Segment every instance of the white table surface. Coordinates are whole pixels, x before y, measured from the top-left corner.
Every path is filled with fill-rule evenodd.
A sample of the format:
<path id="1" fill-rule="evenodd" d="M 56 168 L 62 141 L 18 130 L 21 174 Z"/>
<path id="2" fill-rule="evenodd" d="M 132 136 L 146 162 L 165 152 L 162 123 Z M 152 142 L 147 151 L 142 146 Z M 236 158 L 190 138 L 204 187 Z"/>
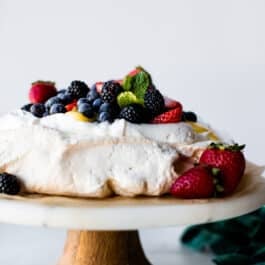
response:
<path id="1" fill-rule="evenodd" d="M 0 227 L 0 265 L 56 265 L 57 260 L 61 254 L 66 234 L 65 230 L 61 229 L 53 229 L 22 226 L 1 224 Z M 210 256 L 194 252 L 181 246 L 179 242 L 179 236 L 184 228 L 149 229 L 141 231 L 141 238 L 146 253 L 153 265 L 190 265 L 194 264 L 199 265 L 208 265 L 213 264 Z"/>

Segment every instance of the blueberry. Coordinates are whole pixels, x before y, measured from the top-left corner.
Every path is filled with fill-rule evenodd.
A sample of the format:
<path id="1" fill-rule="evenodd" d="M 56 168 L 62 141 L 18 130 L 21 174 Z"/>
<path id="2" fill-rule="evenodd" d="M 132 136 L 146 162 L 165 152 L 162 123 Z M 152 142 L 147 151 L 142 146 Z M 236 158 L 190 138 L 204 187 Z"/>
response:
<path id="1" fill-rule="evenodd" d="M 92 118 L 94 116 L 94 112 L 92 106 L 90 104 L 86 103 L 82 103 L 78 105 L 78 112 L 82 113 L 84 115 L 89 118 Z"/>
<path id="2" fill-rule="evenodd" d="M 40 103 L 35 103 L 37 104 L 33 104 L 30 109 L 30 112 L 35 116 L 41 118 L 46 110 L 44 104 Z"/>
<path id="3" fill-rule="evenodd" d="M 90 102 L 92 102 L 96 99 L 99 98 L 100 95 L 99 94 L 96 89 L 93 89 L 89 91 L 87 95 L 87 97 Z"/>
<path id="4" fill-rule="evenodd" d="M 54 97 L 52 97 L 48 99 L 45 103 L 45 107 L 49 109 L 49 107 L 50 109 L 52 105 L 62 103 L 61 99 L 56 96 Z"/>
<path id="5" fill-rule="evenodd" d="M 21 106 L 21 110 L 25 111 L 30 112 L 30 109 L 33 104 L 29 103 L 31 104 L 27 104 L 22 107 Z"/>
<path id="6" fill-rule="evenodd" d="M 112 105 L 109 103 L 104 103 L 100 106 L 99 111 L 100 112 L 107 112 L 111 113 L 112 109 Z"/>
<path id="7" fill-rule="evenodd" d="M 97 83 L 95 83 L 91 86 L 90 91 L 93 90 L 97 91 L 97 86 L 96 88 Z"/>
<path id="8" fill-rule="evenodd" d="M 77 103 L 78 106 L 84 103 L 90 104 L 89 100 L 86 98 L 80 98 Z"/>
<path id="9" fill-rule="evenodd" d="M 182 115 L 182 121 L 184 121 L 197 122 L 197 117 L 195 113 L 190 111 L 186 111 L 188 112 L 183 112 Z"/>
<path id="10" fill-rule="evenodd" d="M 98 98 L 94 100 L 92 104 L 94 110 L 97 111 L 98 111 L 103 102 L 102 102 L 101 98 Z"/>
<path id="11" fill-rule="evenodd" d="M 48 113 L 52 114 L 61 113 L 65 113 L 66 111 L 65 106 L 63 104 L 57 103 L 55 104 L 53 104 L 50 109 L 50 112 Z"/>
<path id="12" fill-rule="evenodd" d="M 43 113 L 42 117 L 50 116 L 49 115 L 49 111 L 47 110 Z"/>
<path id="13" fill-rule="evenodd" d="M 72 102 L 73 100 L 73 98 L 71 94 L 66 92 L 65 93 L 61 93 L 56 96 L 61 100 L 61 103 L 66 104 L 68 104 Z M 59 101 L 58 103 L 60 103 Z"/>
<path id="14" fill-rule="evenodd" d="M 99 114 L 98 121 L 101 122 L 107 121 L 109 122 L 113 122 L 113 119 L 110 113 L 108 112 L 102 112 Z"/>

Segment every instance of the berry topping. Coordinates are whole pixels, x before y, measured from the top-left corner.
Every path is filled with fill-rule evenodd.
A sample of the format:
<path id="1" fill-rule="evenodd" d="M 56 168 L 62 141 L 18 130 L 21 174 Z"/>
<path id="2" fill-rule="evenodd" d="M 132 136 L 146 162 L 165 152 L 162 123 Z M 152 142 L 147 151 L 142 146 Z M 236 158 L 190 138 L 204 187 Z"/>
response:
<path id="1" fill-rule="evenodd" d="M 113 119 L 110 113 L 108 112 L 101 112 L 98 117 L 98 121 L 101 122 L 106 122 L 104 121 L 113 122 Z"/>
<path id="2" fill-rule="evenodd" d="M 189 199 L 193 199 L 208 198 L 212 197 L 215 193 L 215 188 L 214 179 L 211 168 L 203 166 L 197 166 L 190 169 L 177 178 L 171 188 L 171 194 L 176 197 L 180 198 Z"/>
<path id="3" fill-rule="evenodd" d="M 29 92 L 29 99 L 31 103 L 43 103 L 48 99 L 53 96 L 55 96 L 57 93 L 55 86 L 55 83 L 51 82 L 42 81 L 38 81 L 34 83 L 33 83 L 31 88 Z"/>
<path id="4" fill-rule="evenodd" d="M 77 102 L 75 99 L 73 102 L 65 106 L 67 112 L 70 111 L 74 110 L 77 106 Z"/>
<path id="5" fill-rule="evenodd" d="M 41 118 L 45 112 L 46 110 L 45 105 L 41 103 L 35 103 L 37 104 L 33 104 L 30 109 L 30 112 L 35 116 L 39 118 Z"/>
<path id="6" fill-rule="evenodd" d="M 67 91 L 67 89 L 60 89 L 59 91 L 58 89 L 57 95 L 66 93 Z"/>
<path id="7" fill-rule="evenodd" d="M 127 106 L 122 109 L 120 113 L 119 117 L 133 123 L 139 123 L 143 122 L 143 115 L 144 117 L 143 109 L 140 105 L 136 104 L 132 104 L 134 105 Z"/>
<path id="8" fill-rule="evenodd" d="M 94 116 L 94 112 L 92 106 L 88 103 L 82 103 L 78 105 L 78 112 L 79 112 L 85 116 L 89 118 L 93 118 Z"/>
<path id="9" fill-rule="evenodd" d="M 4 193 L 10 195 L 15 195 L 19 193 L 20 189 L 20 184 L 16 176 L 6 173 L 1 173 L 0 176 L 0 193 Z"/>
<path id="10" fill-rule="evenodd" d="M 21 106 L 21 110 L 28 112 L 30 112 L 30 109 L 33 104 L 29 103 L 31 104 L 27 104 L 22 107 Z"/>
<path id="11" fill-rule="evenodd" d="M 195 113 L 190 111 L 186 112 L 183 112 L 182 115 L 182 121 L 184 121 L 197 122 L 197 117 Z"/>
<path id="12" fill-rule="evenodd" d="M 165 107 L 164 97 L 162 95 L 159 90 L 151 88 L 146 91 L 144 98 L 144 105 L 147 110 L 154 116 L 160 114 L 164 111 Z"/>
<path id="13" fill-rule="evenodd" d="M 179 106 L 179 102 L 173 99 L 169 98 L 165 96 L 164 95 L 165 108 L 168 109 L 173 109 Z"/>
<path id="14" fill-rule="evenodd" d="M 135 94 L 138 99 L 144 101 L 144 97 L 147 90 L 151 85 L 152 87 L 152 82 L 150 74 L 141 67 L 137 67 L 135 72 L 132 73 L 134 74 L 129 73 L 129 75 L 127 75 L 123 81 L 122 85 L 124 89 L 124 90 L 131 91 Z"/>
<path id="15" fill-rule="evenodd" d="M 82 97 L 86 97 L 86 96 L 89 91 L 89 87 L 82 81 L 75 80 L 77 81 L 72 81 L 67 91 L 71 94 L 73 98 L 78 99 Z"/>
<path id="16" fill-rule="evenodd" d="M 96 82 L 90 89 L 85 82 L 77 80 L 73 81 L 67 89 L 56 90 L 53 82 L 45 82 L 39 81 L 33 84 L 30 93 L 31 102 L 35 104 L 45 104 L 45 109 L 41 106 L 37 105 L 33 107 L 31 104 L 23 106 L 22 110 L 31 112 L 36 116 L 41 118 L 50 114 L 74 111 L 78 111 L 91 120 L 97 117 L 98 121 L 113 121 L 116 119 L 123 118 L 129 121 L 137 123 L 171 123 L 181 121 L 182 105 L 178 102 L 162 96 L 158 89 L 156 89 L 152 81 L 151 75 L 145 70 L 141 66 L 137 67 L 122 79 L 115 79 L 104 82 Z M 185 120 L 190 123 L 196 119 L 187 113 Z M 102 113 L 109 113 L 105 114 L 99 115 Z"/>
<path id="17" fill-rule="evenodd" d="M 141 70 L 140 68 L 135 68 L 137 69 L 134 69 L 128 73 L 128 76 L 132 77 L 137 75 Z"/>
<path id="18" fill-rule="evenodd" d="M 95 89 L 91 89 L 88 93 L 87 96 L 87 100 L 88 98 L 89 102 L 92 102 L 96 99 L 100 97 L 99 93 L 97 92 L 96 87 Z"/>
<path id="19" fill-rule="evenodd" d="M 42 117 L 46 117 L 50 115 L 49 111 L 47 110 L 43 113 Z"/>
<path id="20" fill-rule="evenodd" d="M 102 92 L 102 87 L 103 89 L 104 82 L 98 82 L 94 84 L 95 87 L 97 92 L 100 93 Z"/>
<path id="21" fill-rule="evenodd" d="M 98 98 L 94 100 L 92 104 L 93 109 L 96 111 L 98 111 L 100 107 L 102 104 L 103 103 L 101 98 Z"/>
<path id="22" fill-rule="evenodd" d="M 182 106 L 179 102 L 177 107 L 174 109 L 169 110 L 155 117 L 152 121 L 152 123 L 175 123 L 180 121 L 182 116 Z"/>
<path id="23" fill-rule="evenodd" d="M 244 156 L 242 152 L 245 146 L 236 144 L 234 145 L 228 145 L 212 143 L 203 153 L 200 158 L 200 163 L 212 166 L 220 169 L 220 175 L 221 183 L 223 187 L 223 194 L 226 195 L 231 193 L 235 190 L 244 174 L 246 163 Z"/>
<path id="24" fill-rule="evenodd" d="M 62 102 L 62 101 L 59 97 L 55 96 L 53 97 L 52 97 L 45 102 L 45 107 L 49 109 L 50 109 L 53 104 L 63 103 Z"/>
<path id="25" fill-rule="evenodd" d="M 63 104 L 68 104 L 72 102 L 73 101 L 73 97 L 70 93 L 66 92 L 62 93 L 59 93 L 57 96 L 57 98 L 59 98 Z M 59 103 L 58 101 L 57 103 Z"/>
<path id="26" fill-rule="evenodd" d="M 64 113 L 66 112 L 66 109 L 64 105 L 59 103 L 55 103 L 57 104 L 53 104 L 50 109 L 49 113 L 51 114 Z"/>
<path id="27" fill-rule="evenodd" d="M 103 103 L 100 107 L 99 109 L 99 113 L 104 112 L 114 113 L 113 112 L 113 108 L 114 108 L 112 104 L 108 103 Z"/>
<path id="28" fill-rule="evenodd" d="M 109 103 L 113 103 L 115 102 L 118 95 L 122 92 L 122 88 L 121 85 L 112 81 L 105 82 L 102 88 L 101 97 L 103 102 Z"/>
<path id="29" fill-rule="evenodd" d="M 126 91 L 121 93 L 120 93 L 118 97 L 117 98 L 118 106 L 119 104 L 120 108 L 122 108 L 129 105 L 134 104 L 139 104 L 142 102 L 130 91 Z"/>
<path id="30" fill-rule="evenodd" d="M 81 98 L 77 101 L 77 105 L 79 105 L 85 103 L 90 104 L 90 100 L 89 102 L 88 98 Z"/>

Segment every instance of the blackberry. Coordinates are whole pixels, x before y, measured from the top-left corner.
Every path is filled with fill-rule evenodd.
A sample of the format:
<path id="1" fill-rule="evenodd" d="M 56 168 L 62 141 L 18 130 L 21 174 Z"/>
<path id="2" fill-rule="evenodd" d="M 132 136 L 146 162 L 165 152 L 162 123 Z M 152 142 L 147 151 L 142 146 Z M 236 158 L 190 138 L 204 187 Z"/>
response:
<path id="1" fill-rule="evenodd" d="M 122 92 L 122 88 L 121 85 L 112 81 L 107 81 L 109 82 L 105 82 L 102 88 L 101 97 L 103 102 L 109 103 L 113 103 L 117 100 L 116 99 L 120 92 Z"/>
<path id="2" fill-rule="evenodd" d="M 158 115 L 162 113 L 165 107 L 165 103 L 164 98 L 160 92 L 160 91 L 154 88 L 147 90 L 144 97 L 144 107 L 154 116 Z"/>
<path id="3" fill-rule="evenodd" d="M 67 91 L 71 94 L 73 98 L 77 99 L 82 97 L 86 97 L 87 93 L 89 92 L 89 88 L 83 81 L 75 80 L 76 81 L 72 81 Z"/>
<path id="4" fill-rule="evenodd" d="M 137 104 L 133 104 L 125 107 L 121 110 L 119 117 L 124 119 L 132 123 L 140 123 L 144 121 L 144 112 L 142 106 Z"/>
<path id="5" fill-rule="evenodd" d="M 45 112 L 46 110 L 45 105 L 41 103 L 35 103 L 37 104 L 33 104 L 30 109 L 30 112 L 35 116 L 39 118 L 41 118 Z"/>
<path id="6" fill-rule="evenodd" d="M 28 112 L 30 112 L 30 109 L 33 104 L 29 103 L 31 104 L 27 104 L 22 107 L 21 106 L 21 110 Z"/>
<path id="7" fill-rule="evenodd" d="M 20 184 L 16 176 L 7 173 L 3 173 L 1 174 L 0 175 L 0 193 L 3 193 L 11 195 L 15 195 L 19 193 L 20 189 Z"/>

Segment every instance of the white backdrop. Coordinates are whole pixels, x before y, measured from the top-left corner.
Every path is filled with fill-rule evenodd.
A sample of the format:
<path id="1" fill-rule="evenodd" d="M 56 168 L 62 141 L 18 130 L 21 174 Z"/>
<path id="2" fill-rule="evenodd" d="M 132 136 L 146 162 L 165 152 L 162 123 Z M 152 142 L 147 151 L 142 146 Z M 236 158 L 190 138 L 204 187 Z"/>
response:
<path id="1" fill-rule="evenodd" d="M 194 110 L 213 126 L 226 131 L 239 142 L 247 144 L 246 154 L 249 159 L 260 164 L 265 164 L 264 149 L 265 124 L 264 120 L 265 110 L 264 104 L 265 92 L 265 36 L 264 32 L 265 18 L 265 1 L 261 0 L 184 0 L 167 0 L 159 1 L 137 0 L 107 0 L 87 1 L 47 0 L 43 1 L 29 0 L 0 0 L 0 85 L 1 97 L 0 112 L 4 112 L 22 105 L 26 101 L 29 84 L 37 79 L 56 80 L 59 86 L 65 86 L 73 79 L 83 79 L 91 83 L 95 81 L 121 77 L 134 66 L 140 64 L 151 72 L 158 87 L 167 94 L 181 101 L 186 109 Z"/>

